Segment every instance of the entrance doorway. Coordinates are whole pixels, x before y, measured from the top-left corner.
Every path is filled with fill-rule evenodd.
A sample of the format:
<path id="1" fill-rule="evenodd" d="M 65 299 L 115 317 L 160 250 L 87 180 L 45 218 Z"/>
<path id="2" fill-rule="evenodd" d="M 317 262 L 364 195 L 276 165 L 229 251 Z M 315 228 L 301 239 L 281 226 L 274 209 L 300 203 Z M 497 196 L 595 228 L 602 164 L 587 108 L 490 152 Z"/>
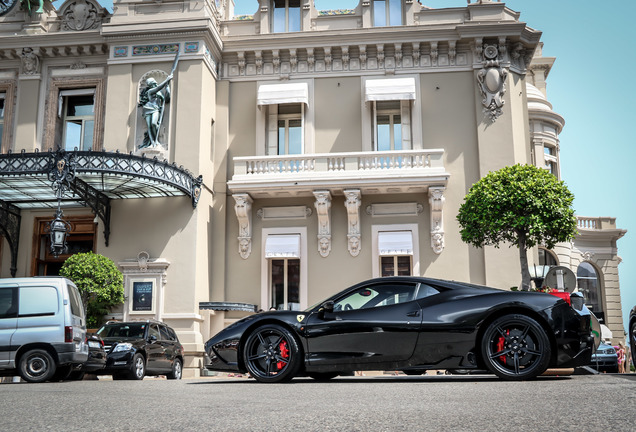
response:
<path id="1" fill-rule="evenodd" d="M 31 274 L 34 276 L 57 276 L 63 264 L 67 258 L 76 253 L 94 251 L 97 225 L 94 221 L 94 215 L 87 216 L 78 216 L 64 217 L 64 220 L 70 223 L 71 227 L 71 231 L 67 238 L 68 249 L 66 254 L 55 257 L 51 254 L 50 247 L 50 236 L 48 230 L 48 226 L 53 217 L 35 219 L 34 240 L 34 255 Z"/>

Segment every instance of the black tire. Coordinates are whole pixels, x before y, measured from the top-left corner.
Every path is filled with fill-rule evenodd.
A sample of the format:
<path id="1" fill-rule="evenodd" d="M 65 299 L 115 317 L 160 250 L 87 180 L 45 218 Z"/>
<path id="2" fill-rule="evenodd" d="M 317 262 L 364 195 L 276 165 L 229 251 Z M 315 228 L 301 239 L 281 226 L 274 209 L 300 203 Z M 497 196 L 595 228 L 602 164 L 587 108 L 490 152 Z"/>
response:
<path id="1" fill-rule="evenodd" d="M 18 367 L 20 375 L 25 381 L 33 383 L 40 383 L 51 379 L 54 375 L 57 368 L 54 359 L 46 350 L 40 349 L 32 349 L 23 354 L 20 358 L 19 367 Z"/>
<path id="2" fill-rule="evenodd" d="M 145 365 L 145 360 L 142 354 L 136 353 L 133 358 L 133 360 L 130 371 L 128 375 L 128 379 L 135 380 L 143 380 L 145 375 L 146 370 Z"/>
<path id="3" fill-rule="evenodd" d="M 308 376 L 313 379 L 319 381 L 328 381 L 340 375 L 340 373 L 338 372 L 326 372 L 322 373 L 318 372 L 310 372 L 312 373 L 307 373 Z"/>
<path id="4" fill-rule="evenodd" d="M 302 361 L 301 352 L 297 341 L 290 331 L 280 325 L 268 324 L 257 328 L 248 336 L 243 351 L 243 361 L 250 374 L 259 382 L 268 383 L 288 382 L 297 374 L 300 369 Z"/>
<path id="5" fill-rule="evenodd" d="M 85 372 L 81 371 L 72 371 L 68 379 L 74 381 L 83 380 L 85 375 Z"/>
<path id="6" fill-rule="evenodd" d="M 73 371 L 73 366 L 71 365 L 66 365 L 62 366 L 58 366 L 54 375 L 53 376 L 50 381 L 54 382 L 58 382 L 67 380 L 70 376 Z"/>
<path id="7" fill-rule="evenodd" d="M 489 370 L 501 378 L 507 380 L 530 380 L 543 373 L 548 367 L 551 355 L 551 347 L 549 339 L 543 328 L 533 319 L 524 315 L 510 314 L 497 319 L 488 326 L 481 341 L 481 351 L 483 360 Z"/>
<path id="8" fill-rule="evenodd" d="M 180 359 L 175 359 L 173 363 L 172 371 L 165 377 L 170 380 L 180 380 L 182 377 L 182 363 Z"/>

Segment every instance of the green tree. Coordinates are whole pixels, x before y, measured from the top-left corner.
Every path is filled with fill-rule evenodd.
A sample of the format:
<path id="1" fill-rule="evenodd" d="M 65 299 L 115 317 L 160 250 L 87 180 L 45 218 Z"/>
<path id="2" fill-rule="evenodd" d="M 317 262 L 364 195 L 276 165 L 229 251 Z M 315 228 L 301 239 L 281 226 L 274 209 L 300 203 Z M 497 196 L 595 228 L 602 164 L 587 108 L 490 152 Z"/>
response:
<path id="1" fill-rule="evenodd" d="M 527 250 L 537 245 L 542 245 L 551 250 L 556 243 L 571 240 L 577 233 L 577 220 L 571 207 L 574 197 L 565 184 L 547 171 L 534 166 L 516 164 L 489 173 L 472 186 L 459 210 L 457 218 L 461 228 L 460 232 L 462 240 L 477 247 L 492 245 L 498 248 L 502 242 L 514 244 L 519 248 L 522 281 L 521 290 L 529 290 L 531 280 L 528 268 Z"/>
<path id="2" fill-rule="evenodd" d="M 65 261 L 59 273 L 73 281 L 79 289 L 87 315 L 87 327 L 96 328 L 102 323 L 104 315 L 108 314 L 114 306 L 121 304 L 124 300 L 123 276 L 112 260 L 102 255 L 89 252 L 74 254 Z"/>

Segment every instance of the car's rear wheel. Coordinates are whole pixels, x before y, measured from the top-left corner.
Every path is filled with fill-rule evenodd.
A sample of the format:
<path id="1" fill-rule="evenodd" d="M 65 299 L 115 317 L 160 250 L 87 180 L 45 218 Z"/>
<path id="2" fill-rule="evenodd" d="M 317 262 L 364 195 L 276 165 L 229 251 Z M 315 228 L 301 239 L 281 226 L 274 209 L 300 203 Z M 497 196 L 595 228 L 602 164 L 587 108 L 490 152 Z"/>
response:
<path id="1" fill-rule="evenodd" d="M 308 376 L 315 380 L 320 381 L 328 381 L 340 375 L 340 373 L 338 372 L 326 372 L 322 373 L 318 372 L 310 372 L 312 373 L 307 373 Z"/>
<path id="2" fill-rule="evenodd" d="M 55 373 L 51 379 L 51 381 L 56 382 L 63 381 L 69 379 L 70 376 L 73 370 L 73 366 L 71 365 L 67 365 L 63 366 L 58 366 Z"/>
<path id="3" fill-rule="evenodd" d="M 500 378 L 508 380 L 525 380 L 534 378 L 544 372 L 548 367 L 551 355 L 551 348 L 549 339 L 543 328 L 533 319 L 524 315 L 512 314 L 498 318 L 487 327 L 481 342 L 482 357 L 487 367 Z"/>
<path id="4" fill-rule="evenodd" d="M 243 358 L 245 365 L 250 373 L 257 381 L 267 383 L 288 382 L 294 377 L 300 368 L 302 360 L 299 346 L 297 341 L 290 331 L 283 327 L 275 324 L 268 324 L 257 328 L 247 337 L 243 352 Z"/>
<path id="5" fill-rule="evenodd" d="M 138 353 L 133 356 L 133 361 L 130 373 L 128 377 L 133 380 L 143 380 L 145 375 L 145 362 L 144 357 Z"/>
<path id="6" fill-rule="evenodd" d="M 21 356 L 19 363 L 19 371 L 21 378 L 28 382 L 35 383 L 44 382 L 52 378 L 56 370 L 56 364 L 53 358 L 46 350 L 40 349 L 31 349 Z"/>
<path id="7" fill-rule="evenodd" d="M 171 373 L 167 375 L 167 379 L 176 380 L 180 380 L 182 377 L 182 364 L 180 359 L 175 359 L 173 363 L 172 371 Z"/>

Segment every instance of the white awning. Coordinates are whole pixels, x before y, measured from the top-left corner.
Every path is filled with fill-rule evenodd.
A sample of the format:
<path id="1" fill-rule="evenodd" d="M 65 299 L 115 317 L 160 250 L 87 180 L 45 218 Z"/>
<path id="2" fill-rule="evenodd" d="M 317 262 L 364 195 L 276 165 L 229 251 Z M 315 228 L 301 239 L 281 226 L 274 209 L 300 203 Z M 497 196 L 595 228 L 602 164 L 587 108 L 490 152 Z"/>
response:
<path id="1" fill-rule="evenodd" d="M 395 255 L 413 255 L 413 240 L 411 231 L 387 231 L 387 232 L 378 232 L 378 251 L 380 256 Z"/>
<path id="2" fill-rule="evenodd" d="M 263 84 L 258 88 L 257 99 L 257 103 L 259 106 L 264 105 L 268 105 L 290 103 L 301 103 L 308 104 L 308 84 L 303 82 L 294 82 L 296 83 L 273 84 Z"/>
<path id="3" fill-rule="evenodd" d="M 300 258 L 300 234 L 292 234 L 290 235 L 286 234 L 284 235 L 268 235 L 266 240 L 265 251 L 265 258 Z"/>
<path id="4" fill-rule="evenodd" d="M 415 100 L 416 92 L 415 80 L 412 76 L 407 78 L 397 78 L 389 79 L 367 80 L 365 83 L 365 101 L 409 100 Z"/>

